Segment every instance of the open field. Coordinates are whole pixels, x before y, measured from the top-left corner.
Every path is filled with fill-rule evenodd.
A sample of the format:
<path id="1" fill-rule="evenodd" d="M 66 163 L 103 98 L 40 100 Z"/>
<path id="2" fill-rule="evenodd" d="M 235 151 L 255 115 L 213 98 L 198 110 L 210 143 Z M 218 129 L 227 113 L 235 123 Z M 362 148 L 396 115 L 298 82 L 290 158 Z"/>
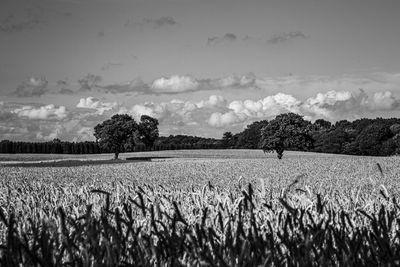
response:
<path id="1" fill-rule="evenodd" d="M 3 156 L 0 168 L 0 221 L 0 232 L 3 245 L 1 263 L 7 260 L 28 264 L 48 260 L 53 264 L 70 261 L 83 262 L 87 260 L 95 265 L 122 262 L 139 265 L 170 264 L 233 266 L 265 264 L 335 265 L 346 260 L 349 265 L 356 264 L 399 263 L 399 221 L 394 219 L 399 215 L 400 209 L 395 199 L 400 197 L 400 157 L 359 157 L 293 152 L 285 153 L 283 160 L 277 160 L 275 154 L 264 154 L 260 151 L 242 150 L 196 150 L 192 151 L 170 151 L 121 154 L 122 159 L 135 157 L 143 160 L 124 162 L 120 164 L 95 164 L 91 162 L 109 159 L 112 155 L 91 155 L 80 159 L 90 162 L 79 165 L 69 164 L 73 158 L 56 157 L 49 160 L 67 159 L 63 165 L 25 165 L 14 162 L 21 159 L 45 161 L 50 158 L 25 155 Z M 43 235 L 47 235 L 50 243 L 43 243 Z M 5 159 L 14 166 L 4 165 Z M 22 249 L 18 258 L 13 254 Z"/>
<path id="2" fill-rule="evenodd" d="M 227 150 L 220 150 L 216 149 L 214 150 L 172 150 L 148 152 L 144 152 L 124 153 L 120 154 L 120 159 L 148 157 L 160 157 L 183 158 L 221 158 L 219 159 L 227 158 L 248 159 L 257 158 L 261 159 L 270 158 L 276 158 L 275 154 L 265 154 L 260 150 L 247 150 L 243 149 Z M 37 161 L 66 160 L 105 160 L 113 158 L 113 154 L 90 154 L 84 155 L 80 154 L 76 155 L 72 154 L 0 154 L 0 163 L 15 162 L 22 161 L 26 162 Z M 305 155 L 312 157 L 346 157 L 346 155 L 341 155 L 317 153 L 308 153 L 301 152 L 289 151 L 285 153 L 285 157 L 293 157 Z"/>

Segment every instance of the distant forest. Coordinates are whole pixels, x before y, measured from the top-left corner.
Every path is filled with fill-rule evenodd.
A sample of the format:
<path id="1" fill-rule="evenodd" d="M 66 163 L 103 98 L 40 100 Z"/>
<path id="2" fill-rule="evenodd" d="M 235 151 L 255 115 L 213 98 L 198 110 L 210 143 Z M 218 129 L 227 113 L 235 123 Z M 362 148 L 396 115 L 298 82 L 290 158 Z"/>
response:
<path id="1" fill-rule="evenodd" d="M 312 125 L 310 134 L 314 141 L 314 146 L 309 151 L 317 152 L 343 154 L 357 155 L 386 156 L 400 154 L 400 119 L 396 118 L 385 119 L 381 118 L 374 119 L 359 119 L 351 122 L 346 120 L 339 121 L 334 124 L 328 121 L 321 119 L 316 120 Z M 147 147 L 141 143 L 137 143 L 133 146 L 128 144 L 125 148 L 125 152 L 192 149 L 259 149 L 259 144 L 261 133 L 261 129 L 269 123 L 266 119 L 261 121 L 257 121 L 249 125 L 241 132 L 234 134 L 230 132 L 225 132 L 221 139 L 197 137 L 195 136 L 177 135 L 163 136 L 158 138 L 152 147 Z M 69 154 L 84 154 L 109 153 L 110 151 L 103 149 L 95 142 L 65 142 L 55 138 L 53 141 L 45 142 L 24 142 L 4 140 L 0 142 L 0 153 L 46 153 Z"/>

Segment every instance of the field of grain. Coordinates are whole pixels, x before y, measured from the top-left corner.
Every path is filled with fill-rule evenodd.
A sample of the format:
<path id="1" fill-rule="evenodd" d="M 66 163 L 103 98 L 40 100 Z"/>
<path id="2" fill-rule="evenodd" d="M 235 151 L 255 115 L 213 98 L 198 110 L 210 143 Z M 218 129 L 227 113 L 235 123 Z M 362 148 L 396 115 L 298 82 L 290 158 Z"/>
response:
<path id="1" fill-rule="evenodd" d="M 81 159 L 85 164 L 69 164 L 65 158 L 35 158 L 28 155 L 3 155 L 0 171 L 0 203 L 1 265 L 24 264 L 54 265 L 71 262 L 91 266 L 117 264 L 154 265 L 214 265 L 218 266 L 291 265 L 315 265 L 399 263 L 400 240 L 398 215 L 400 211 L 397 201 L 400 185 L 400 157 L 359 157 L 293 152 L 285 153 L 283 160 L 276 159 L 275 155 L 249 150 L 199 150 L 195 151 L 169 151 L 122 154 L 123 161 L 116 165 L 106 160 L 103 164 L 93 164 L 94 161 L 105 160 L 109 155 L 92 155 Z M 66 164 L 50 166 L 36 161 L 61 160 Z M 20 159 L 37 162 L 32 165 L 21 164 Z M 148 160 L 131 160 L 135 157 Z"/>

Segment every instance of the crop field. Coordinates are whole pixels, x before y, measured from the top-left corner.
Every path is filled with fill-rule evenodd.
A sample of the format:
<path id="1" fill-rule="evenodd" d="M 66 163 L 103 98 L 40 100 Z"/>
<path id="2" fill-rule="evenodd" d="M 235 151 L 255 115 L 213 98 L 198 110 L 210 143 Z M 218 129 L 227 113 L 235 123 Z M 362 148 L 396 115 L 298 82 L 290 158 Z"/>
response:
<path id="1" fill-rule="evenodd" d="M 398 203 L 400 183 L 400 157 L 361 157 L 295 152 L 287 152 L 281 161 L 275 155 L 249 150 L 195 150 L 191 151 L 170 151 L 121 154 L 122 160 L 117 163 L 108 160 L 112 155 L 92 155 L 78 158 L 40 155 L 1 155 L 0 163 L 0 266 L 56 266 L 63 265 L 96 266 L 126 265 L 143 266 L 306 266 L 400 265 L 400 207 Z"/>

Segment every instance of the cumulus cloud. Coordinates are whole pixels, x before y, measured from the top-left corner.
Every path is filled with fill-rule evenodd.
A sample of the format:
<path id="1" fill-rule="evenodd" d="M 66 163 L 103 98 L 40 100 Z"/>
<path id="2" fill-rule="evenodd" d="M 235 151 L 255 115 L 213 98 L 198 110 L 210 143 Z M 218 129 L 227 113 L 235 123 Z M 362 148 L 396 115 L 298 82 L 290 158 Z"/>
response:
<path id="1" fill-rule="evenodd" d="M 242 122 L 247 118 L 242 115 L 243 114 L 238 114 L 233 111 L 231 111 L 224 113 L 216 112 L 212 114 L 211 115 L 208 121 L 209 125 L 210 125 L 214 127 L 223 127 L 229 125 L 235 124 L 241 122 Z"/>
<path id="2" fill-rule="evenodd" d="M 12 111 L 12 113 L 16 114 L 18 117 L 32 119 L 63 119 L 67 117 L 67 111 L 65 107 L 63 106 L 55 107 L 55 105 L 51 104 L 50 105 L 42 106 L 37 108 L 30 106 L 23 106 L 22 108 L 18 108 Z"/>
<path id="3" fill-rule="evenodd" d="M 107 103 L 93 97 L 81 98 L 77 104 L 77 108 L 67 112 L 64 106 L 58 107 L 51 105 L 37 107 L 18 105 L 14 103 L 0 103 L 0 132 L 7 138 L 11 137 L 23 140 L 50 140 L 56 138 L 67 140 L 93 140 L 92 131 L 95 125 L 116 113 L 127 113 L 139 121 L 141 115 L 149 115 L 158 119 L 160 123 L 160 132 L 164 134 L 185 134 L 203 136 L 221 136 L 223 131 L 239 132 L 247 125 L 255 121 L 264 120 L 271 120 L 281 113 L 294 112 L 304 116 L 307 120 L 313 120 L 321 118 L 334 121 L 345 119 L 352 120 L 364 117 L 388 117 L 397 116 L 400 109 L 400 98 L 391 91 L 387 90 L 368 94 L 364 91 L 333 90 L 323 93 L 318 93 L 311 97 L 304 99 L 299 99 L 290 94 L 278 93 L 254 100 L 245 100 L 239 99 L 228 102 L 224 97 L 217 95 L 211 95 L 206 99 L 195 101 L 188 101 L 177 99 L 165 102 L 147 102 L 124 107 L 120 106 L 115 103 Z M 34 119 L 41 119 L 40 124 Z"/>
<path id="4" fill-rule="evenodd" d="M 63 140 L 74 141 L 74 142 L 79 141 L 94 141 L 95 139 L 93 135 L 93 126 L 85 126 L 81 120 L 73 119 L 72 120 L 59 122 L 52 122 L 51 124 L 47 122 L 41 123 L 34 132 L 31 138 L 42 141 L 50 141 L 56 138 Z"/>
<path id="5" fill-rule="evenodd" d="M 47 88 L 48 82 L 45 77 L 34 77 L 32 76 L 17 87 L 13 94 L 19 97 L 31 97 L 40 96 L 46 93 L 47 92 Z"/>
<path id="6" fill-rule="evenodd" d="M 267 42 L 271 44 L 280 44 L 294 41 L 295 40 L 304 39 L 308 39 L 309 37 L 309 36 L 300 31 L 292 31 L 294 32 L 289 32 L 277 33 L 271 36 L 271 37 Z"/>
<path id="7" fill-rule="evenodd" d="M 388 91 L 384 92 L 378 92 L 374 93 L 372 98 L 368 103 L 370 107 L 370 109 L 375 110 L 391 110 L 399 108 L 400 102 L 400 100 L 396 99 L 392 92 Z"/>
<path id="8" fill-rule="evenodd" d="M 239 100 L 232 101 L 228 106 L 229 111 L 224 113 L 216 112 L 211 115 L 208 121 L 209 125 L 216 127 L 223 127 L 252 120 L 269 118 L 285 112 L 294 112 L 298 113 L 301 102 L 292 96 L 281 93 L 275 94 L 277 95 L 267 97 L 258 101 L 248 100 L 243 101 Z"/>
<path id="9" fill-rule="evenodd" d="M 125 22 L 124 26 L 127 27 L 147 26 L 146 25 L 153 27 L 154 28 L 160 28 L 164 27 L 173 26 L 177 24 L 177 23 L 173 17 L 168 16 L 164 16 L 156 19 L 152 18 L 144 18 L 140 21 L 136 21 L 129 19 Z"/>
<path id="10" fill-rule="evenodd" d="M 98 99 L 90 96 L 90 97 L 85 98 L 81 98 L 79 102 L 76 106 L 76 107 L 81 108 L 93 109 L 97 110 L 98 114 L 102 115 L 106 111 L 112 110 L 113 108 L 117 107 L 117 103 L 116 102 L 110 103 L 106 102 L 102 102 Z"/>
<path id="11" fill-rule="evenodd" d="M 238 39 L 237 35 L 236 35 L 232 33 L 226 33 L 225 35 L 221 36 L 219 36 L 209 37 L 207 41 L 207 45 L 214 45 L 222 43 L 230 43 L 235 41 Z"/>
<path id="12" fill-rule="evenodd" d="M 93 136 L 94 129 L 91 127 L 83 127 L 78 130 L 77 131 L 77 136 L 74 137 L 73 141 L 77 142 L 78 141 L 84 141 L 93 140 L 94 137 Z"/>
<path id="13" fill-rule="evenodd" d="M 151 87 L 151 91 L 155 93 L 177 93 L 197 90 L 199 86 L 199 82 L 195 79 L 189 76 L 181 76 L 175 75 L 168 78 L 163 77 L 159 79 L 154 80 Z"/>
<path id="14" fill-rule="evenodd" d="M 227 102 L 222 96 L 212 95 L 211 95 L 208 100 L 203 100 L 195 104 L 199 108 L 221 107 L 225 107 Z"/>
<path id="15" fill-rule="evenodd" d="M 342 118 L 351 119 L 355 119 L 360 117 L 371 116 L 377 112 L 388 111 L 395 111 L 399 109 L 400 100 L 396 98 L 390 91 L 382 92 L 376 92 L 370 96 L 363 90 L 361 90 L 357 93 L 346 91 L 330 91 L 326 93 L 320 93 L 315 96 L 308 99 L 302 104 L 302 109 L 304 114 L 313 116 L 314 117 L 323 117 L 332 120 L 337 120 Z"/>
<path id="16" fill-rule="evenodd" d="M 63 126 L 58 124 L 59 125 L 55 125 L 48 133 L 44 133 L 45 127 L 41 127 L 41 131 L 38 131 L 36 134 L 36 139 L 40 140 L 49 141 L 53 140 L 60 137 L 63 131 Z"/>
<path id="17" fill-rule="evenodd" d="M 279 93 L 257 100 L 235 100 L 228 102 L 221 96 L 211 95 L 208 99 L 197 102 L 177 100 L 177 99 L 167 102 L 156 103 L 150 102 L 135 105 L 129 109 L 121 109 L 119 113 L 128 113 L 139 119 L 141 115 L 149 115 L 159 119 L 161 128 L 168 127 L 169 130 L 173 129 L 183 131 L 196 133 L 195 129 L 211 132 L 215 129 L 232 130 L 240 131 L 246 125 L 258 120 L 269 120 L 282 113 L 293 112 L 305 116 L 306 119 L 311 120 L 322 118 L 329 120 L 333 122 L 338 120 L 345 119 L 352 120 L 363 117 L 376 117 L 379 112 L 384 112 L 388 117 L 400 110 L 400 100 L 390 91 L 377 92 L 369 95 L 365 92 L 361 90 L 357 92 L 331 90 L 325 93 L 319 93 L 303 101 L 289 94 Z"/>
<path id="18" fill-rule="evenodd" d="M 256 120 L 271 119 L 282 113 L 292 112 L 300 114 L 311 120 L 322 118 L 332 121 L 347 119 L 351 120 L 363 117 L 375 117 L 377 112 L 388 111 L 392 112 L 400 110 L 400 99 L 396 98 L 390 91 L 373 93 L 371 97 L 362 90 L 357 93 L 346 91 L 335 91 L 333 90 L 326 93 L 318 93 L 315 97 L 311 97 L 302 102 L 291 95 L 280 93 L 257 101 L 249 100 L 236 100 L 229 103 L 227 112 L 215 112 L 208 118 L 208 125 L 215 127 L 225 127 L 242 123 L 246 124 Z"/>
<path id="19" fill-rule="evenodd" d="M 120 109 L 119 113 L 128 113 L 132 115 L 137 119 L 139 119 L 141 115 L 148 115 L 156 118 L 164 125 L 173 125 L 182 127 L 200 125 L 206 125 L 207 119 L 213 112 L 220 110 L 227 111 L 226 100 L 221 96 L 211 95 L 208 100 L 203 100 L 198 102 L 186 101 L 175 99 L 168 102 L 155 103 L 153 102 L 147 102 L 142 104 L 138 104 L 129 109 L 125 108 Z"/>

